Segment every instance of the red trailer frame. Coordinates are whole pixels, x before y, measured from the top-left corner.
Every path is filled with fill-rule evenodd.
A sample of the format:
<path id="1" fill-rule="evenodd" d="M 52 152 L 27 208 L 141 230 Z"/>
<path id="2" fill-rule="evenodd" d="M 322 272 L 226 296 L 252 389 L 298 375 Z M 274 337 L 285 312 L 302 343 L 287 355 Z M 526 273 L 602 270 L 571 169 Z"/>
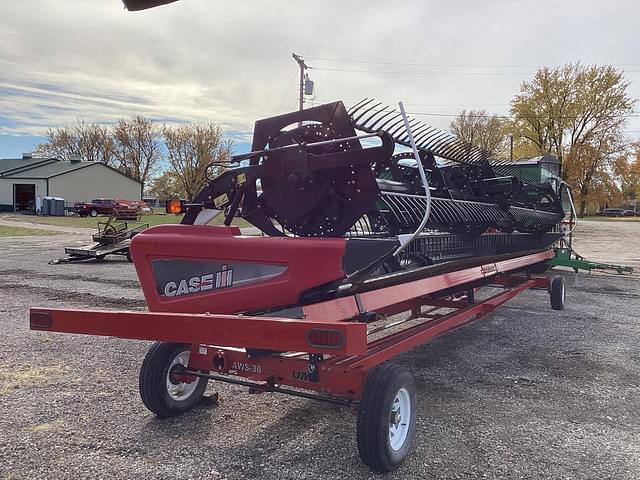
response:
<path id="1" fill-rule="evenodd" d="M 230 315 L 30 308 L 30 326 L 32 330 L 111 336 L 123 338 L 192 344 L 187 373 L 200 374 L 201 370 L 247 378 L 255 382 L 250 385 L 260 391 L 277 391 L 282 384 L 344 398 L 349 402 L 360 398 L 367 371 L 375 366 L 440 335 L 483 317 L 522 291 L 533 288 L 550 288 L 547 277 L 533 277 L 508 273 L 553 258 L 552 250 L 487 264 L 309 305 L 303 307 L 303 319 Z M 378 320 L 403 312 L 412 312 L 401 324 L 408 324 L 409 320 L 422 319 L 417 324 L 374 340 L 368 340 L 368 324 L 352 320 L 365 313 L 373 314 Z M 475 283 L 502 286 L 504 291 L 484 300 L 475 303 L 472 287 L 464 287 Z M 436 294 L 452 289 L 461 290 L 466 293 L 450 300 Z M 215 380 L 230 381 L 234 380 L 216 375 Z"/>
<path id="2" fill-rule="evenodd" d="M 396 356 L 441 335 L 486 316 L 502 304 L 527 289 L 553 289 L 549 278 L 531 276 L 527 271 L 553 257 L 553 251 L 549 250 L 445 273 L 303 306 L 303 319 L 260 316 L 151 312 L 138 312 L 37 308 L 30 309 L 30 328 L 34 330 L 111 336 L 191 345 L 187 364 L 171 371 L 176 382 L 190 383 L 201 377 L 250 387 L 250 393 L 277 392 L 347 405 L 363 402 L 369 371 Z M 475 299 L 478 288 L 486 286 L 501 287 L 501 292 L 481 300 Z M 390 322 L 387 318 L 403 312 L 410 312 L 405 318 Z M 564 302 L 564 287 L 562 283 L 562 302 Z"/>

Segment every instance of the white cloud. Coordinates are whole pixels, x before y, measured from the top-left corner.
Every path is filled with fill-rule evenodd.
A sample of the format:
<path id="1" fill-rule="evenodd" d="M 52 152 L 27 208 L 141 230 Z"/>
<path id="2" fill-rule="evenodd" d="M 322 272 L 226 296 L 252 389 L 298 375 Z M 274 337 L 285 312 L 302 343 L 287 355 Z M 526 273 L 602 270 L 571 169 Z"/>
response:
<path id="1" fill-rule="evenodd" d="M 36 134 L 80 117 L 106 123 L 137 112 L 162 121 L 216 121 L 232 132 L 249 132 L 255 119 L 296 108 L 297 93 L 296 66 L 291 56 L 292 50 L 310 57 L 349 60 L 372 60 L 403 63 L 485 65 L 478 67 L 387 65 L 309 59 L 319 101 L 354 101 L 370 95 L 392 103 L 403 99 L 412 112 L 455 113 L 466 107 L 504 114 L 521 81 L 531 77 L 537 66 L 579 60 L 588 63 L 639 64 L 626 67 L 632 97 L 639 97 L 640 60 L 637 55 L 639 4 L 631 0 L 607 3 L 578 1 L 494 2 L 379 1 L 365 2 L 331 0 L 321 2 L 281 1 L 184 0 L 158 8 L 135 13 L 123 11 L 120 0 L 3 1 L 0 11 L 0 133 Z M 420 117 L 438 127 L 447 127 L 449 116 Z M 630 119 L 628 129 L 640 131 L 640 118 Z M 528 68 L 493 68 L 486 65 L 524 65 Z M 323 70 L 321 67 L 364 72 Z M 379 74 L 371 71 L 403 72 Z"/>

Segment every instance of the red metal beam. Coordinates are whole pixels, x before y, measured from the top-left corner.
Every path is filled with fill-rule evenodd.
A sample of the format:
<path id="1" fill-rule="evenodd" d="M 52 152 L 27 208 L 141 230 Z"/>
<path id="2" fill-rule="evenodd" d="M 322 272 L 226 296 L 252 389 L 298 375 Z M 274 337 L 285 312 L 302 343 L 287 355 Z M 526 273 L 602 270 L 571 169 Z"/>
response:
<path id="1" fill-rule="evenodd" d="M 207 370 L 216 373 L 236 376 L 267 384 L 286 385 L 327 394 L 354 399 L 359 399 L 366 375 L 366 371 L 362 369 L 343 368 L 331 361 L 316 363 L 317 376 L 315 380 L 309 369 L 309 361 L 305 358 L 292 357 L 288 355 L 268 356 L 251 356 L 241 349 L 221 348 L 213 346 L 198 345 L 193 346 L 189 360 L 189 368 L 196 370 Z"/>
<path id="2" fill-rule="evenodd" d="M 436 292 L 482 279 L 537 263 L 553 257 L 553 252 L 547 251 L 534 254 L 475 267 L 389 287 L 382 289 L 361 294 L 362 304 L 367 311 L 379 311 L 389 306 L 407 301 L 415 297 L 417 291 L 422 295 Z"/>
<path id="3" fill-rule="evenodd" d="M 282 351 L 301 351 L 313 353 L 341 354 L 352 355 L 367 352 L 366 324 L 361 323 L 331 322 L 310 322 L 295 319 L 264 317 L 248 317 L 237 315 L 186 314 L 159 312 L 134 312 L 40 308 L 30 308 L 30 326 L 32 330 L 42 330 L 56 332 L 110 336 L 133 339 L 163 341 L 194 344 L 208 344 Z M 308 340 L 308 335 L 313 330 L 322 330 L 338 332 L 343 338 L 342 344 L 331 348 L 325 348 L 312 345 Z"/>
<path id="4" fill-rule="evenodd" d="M 500 293 L 481 302 L 429 321 L 370 343 L 368 352 L 341 363 L 341 367 L 347 365 L 351 368 L 363 368 L 368 369 L 434 338 L 478 319 L 493 311 L 500 305 L 514 297 L 522 291 L 536 287 L 543 286 L 549 282 L 546 278 L 532 278 L 521 283 L 515 287 Z"/>
<path id="5" fill-rule="evenodd" d="M 397 305 L 415 301 L 416 298 L 487 278 L 531 265 L 553 258 L 554 253 L 550 250 L 533 254 L 474 267 L 391 286 L 358 294 L 360 298 L 360 302 L 365 311 L 383 313 L 388 315 L 399 313 Z M 333 300 L 303 306 L 304 319 L 310 321 L 322 321 L 328 318 L 338 321 L 350 320 L 360 314 L 355 296 L 349 296 Z"/>

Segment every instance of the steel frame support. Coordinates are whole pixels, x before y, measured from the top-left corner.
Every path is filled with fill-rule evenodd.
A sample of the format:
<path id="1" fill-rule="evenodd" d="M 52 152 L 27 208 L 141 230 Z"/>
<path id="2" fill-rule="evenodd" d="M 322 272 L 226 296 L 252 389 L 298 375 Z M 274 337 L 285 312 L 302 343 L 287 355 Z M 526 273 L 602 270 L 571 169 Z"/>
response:
<path id="1" fill-rule="evenodd" d="M 527 289 L 549 288 L 549 278 L 515 273 L 552 256 L 552 252 L 542 252 L 394 285 L 304 307 L 305 319 L 155 312 L 130 312 L 37 308 L 30 309 L 30 328 L 36 330 L 113 336 L 125 338 L 187 343 L 192 345 L 188 371 L 211 372 L 211 378 L 250 386 L 255 394 L 266 391 L 289 393 L 282 385 L 320 393 L 319 399 L 335 402 L 337 397 L 353 401 L 361 398 L 368 370 L 400 354 L 488 315 L 501 305 Z M 363 309 L 379 318 L 408 311 L 408 321 L 392 322 L 395 332 L 367 341 L 368 333 L 383 333 L 387 325 L 383 322 L 363 323 L 356 320 Z M 314 344 L 313 331 L 331 332 L 331 337 L 343 339 L 331 347 Z M 480 285 L 502 287 L 502 292 L 479 301 L 476 288 Z"/>
<path id="2" fill-rule="evenodd" d="M 310 363 L 305 353 L 253 355 L 242 349 L 232 349 L 210 345 L 193 345 L 189 369 L 214 370 L 217 374 L 248 378 L 259 383 L 252 384 L 254 388 L 276 392 L 283 384 L 332 396 L 355 400 L 360 399 L 368 370 L 396 356 L 444 334 L 481 319 L 509 300 L 528 289 L 549 289 L 548 277 L 535 277 L 507 275 L 500 275 L 492 279 L 492 287 L 503 287 L 503 291 L 471 305 L 464 294 L 455 300 L 426 297 L 418 297 L 413 305 L 405 304 L 412 319 L 424 319 L 424 321 L 400 331 L 369 342 L 366 353 L 348 356 L 335 355 L 319 363 L 316 377 L 312 376 L 309 369 Z M 421 311 L 423 307 L 429 307 L 426 312 Z"/>

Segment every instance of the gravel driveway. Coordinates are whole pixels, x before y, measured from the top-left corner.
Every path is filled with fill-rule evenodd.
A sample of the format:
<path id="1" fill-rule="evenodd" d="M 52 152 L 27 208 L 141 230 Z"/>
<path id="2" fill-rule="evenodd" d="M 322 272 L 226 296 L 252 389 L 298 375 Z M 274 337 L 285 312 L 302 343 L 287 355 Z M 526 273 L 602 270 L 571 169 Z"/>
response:
<path id="1" fill-rule="evenodd" d="M 0 351 L 0 479 L 160 478 L 265 479 L 465 478 L 638 479 L 640 474 L 640 284 L 636 277 L 565 273 L 569 287 L 566 311 L 552 312 L 545 292 L 526 292 L 483 321 L 450 334 L 396 359 L 413 373 L 418 387 L 419 415 L 414 449 L 408 461 L 395 473 L 382 476 L 371 473 L 359 460 L 355 439 L 355 417 L 349 409 L 274 394 L 250 395 L 241 387 L 210 384 L 209 391 L 221 394 L 219 405 L 198 408 L 183 417 L 158 421 L 140 402 L 137 390 L 138 370 L 149 343 L 122 339 L 30 332 L 27 327 L 29 306 L 123 309 L 146 308 L 133 267 L 117 256 L 101 263 L 47 265 L 49 259 L 61 256 L 63 246 L 87 239 L 73 234 L 50 237 L 0 238 L 0 307 L 3 345 Z"/>

